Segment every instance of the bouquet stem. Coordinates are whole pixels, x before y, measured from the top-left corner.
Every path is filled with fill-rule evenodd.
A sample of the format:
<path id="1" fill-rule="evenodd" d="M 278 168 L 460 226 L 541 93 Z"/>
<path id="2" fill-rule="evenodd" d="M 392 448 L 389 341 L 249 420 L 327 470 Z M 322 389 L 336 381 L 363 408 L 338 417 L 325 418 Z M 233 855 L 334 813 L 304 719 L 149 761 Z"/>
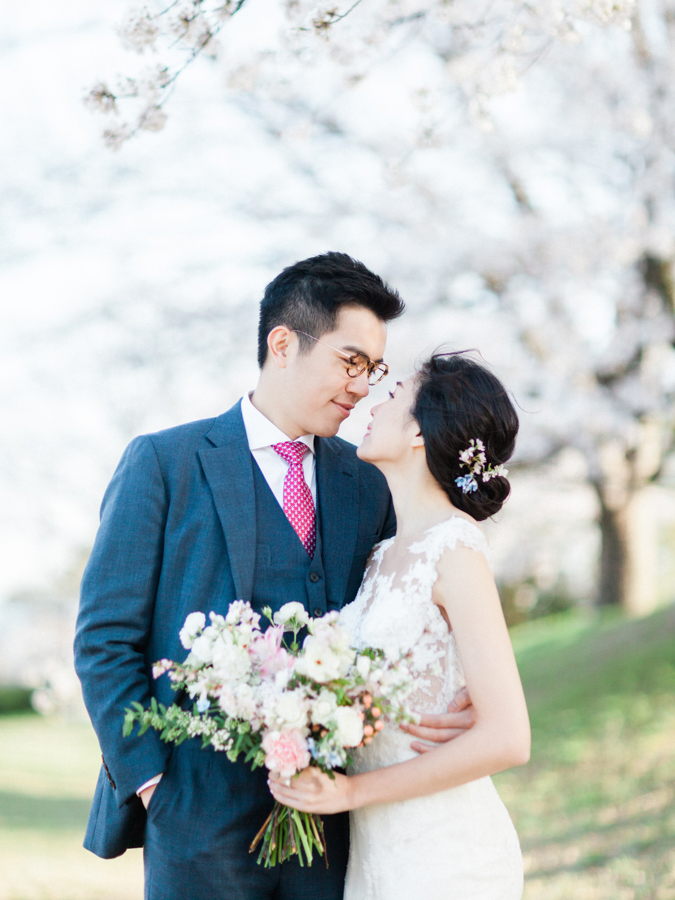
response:
<path id="1" fill-rule="evenodd" d="M 275 801 L 274 807 L 251 844 L 249 852 L 253 852 L 262 840 L 262 844 L 257 862 L 269 867 L 280 864 L 296 854 L 301 866 L 311 866 L 314 851 L 324 857 L 328 869 L 327 849 L 324 835 L 323 822 L 319 816 L 292 809 Z"/>

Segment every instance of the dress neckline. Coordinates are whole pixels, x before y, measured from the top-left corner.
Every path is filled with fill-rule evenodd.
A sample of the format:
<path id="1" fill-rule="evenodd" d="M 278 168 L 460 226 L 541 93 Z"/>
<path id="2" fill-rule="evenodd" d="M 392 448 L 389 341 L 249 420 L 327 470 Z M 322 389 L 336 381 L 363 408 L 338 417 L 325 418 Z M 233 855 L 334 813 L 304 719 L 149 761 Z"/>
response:
<path id="1" fill-rule="evenodd" d="M 423 539 L 425 535 L 437 528 L 454 520 L 464 521 L 468 525 L 477 529 L 482 535 L 483 533 L 478 524 L 474 521 L 468 519 L 457 513 L 453 513 L 452 515 L 430 526 L 422 532 L 419 538 L 412 538 L 411 546 L 415 543 L 417 543 Z M 381 542 L 381 545 L 389 542 L 395 540 L 397 535 L 395 535 Z"/>

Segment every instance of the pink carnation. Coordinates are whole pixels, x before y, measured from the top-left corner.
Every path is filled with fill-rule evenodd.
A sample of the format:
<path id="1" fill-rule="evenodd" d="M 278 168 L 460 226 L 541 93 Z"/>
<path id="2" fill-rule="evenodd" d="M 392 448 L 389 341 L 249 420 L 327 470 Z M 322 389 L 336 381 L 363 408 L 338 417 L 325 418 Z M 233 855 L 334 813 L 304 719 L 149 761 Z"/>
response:
<path id="1" fill-rule="evenodd" d="M 287 731 L 270 731 L 264 738 L 261 745 L 266 754 L 265 764 L 269 770 L 278 773 L 281 778 L 289 778 L 309 765 L 311 758 L 305 738 L 299 730 L 295 729 Z"/>

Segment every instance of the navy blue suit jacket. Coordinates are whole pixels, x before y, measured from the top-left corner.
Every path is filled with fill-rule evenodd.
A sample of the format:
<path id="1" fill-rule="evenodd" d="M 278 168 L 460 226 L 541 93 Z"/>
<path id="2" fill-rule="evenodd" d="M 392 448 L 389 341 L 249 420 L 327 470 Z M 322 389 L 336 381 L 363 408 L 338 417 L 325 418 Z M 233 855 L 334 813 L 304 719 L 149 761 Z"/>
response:
<path id="1" fill-rule="evenodd" d="M 76 667 L 85 699 L 104 757 L 84 846 L 106 859 L 144 842 L 145 810 L 134 792 L 147 780 L 164 770 L 171 750 L 152 729 L 140 737 L 122 738 L 123 711 L 135 700 L 146 706 L 153 695 L 166 704 L 174 700 L 167 679 L 152 680 L 151 663 L 161 658 L 182 659 L 185 654 L 177 636 L 187 614 L 195 610 L 225 612 L 233 599 L 251 600 L 255 562 L 256 528 L 252 461 L 239 403 L 223 415 L 136 438 L 126 449 L 103 500 L 99 531 L 83 578 L 75 644 Z M 327 602 L 335 609 L 352 600 L 358 590 L 369 553 L 376 542 L 395 533 L 395 520 L 386 481 L 376 468 L 357 459 L 354 446 L 338 438 L 315 439 L 318 504 L 321 524 Z"/>

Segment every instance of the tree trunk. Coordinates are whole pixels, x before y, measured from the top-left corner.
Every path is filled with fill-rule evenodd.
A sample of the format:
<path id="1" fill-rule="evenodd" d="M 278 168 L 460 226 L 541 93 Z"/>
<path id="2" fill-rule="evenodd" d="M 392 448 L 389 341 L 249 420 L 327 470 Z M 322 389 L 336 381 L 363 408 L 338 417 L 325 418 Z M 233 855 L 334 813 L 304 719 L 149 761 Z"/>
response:
<path id="1" fill-rule="evenodd" d="M 657 578 L 658 533 L 652 492 L 648 486 L 627 494 L 626 502 L 617 508 L 615 504 L 609 505 L 603 497 L 603 492 L 599 490 L 601 511 L 600 524 L 602 540 L 598 597 L 598 605 L 621 605 L 630 616 L 640 616 L 650 613 L 656 608 L 658 600 Z"/>
<path id="2" fill-rule="evenodd" d="M 652 612 L 658 604 L 657 575 L 658 549 L 658 530 L 653 489 L 649 483 L 658 473 L 662 457 L 662 438 L 663 424 L 657 417 L 640 421 L 638 438 L 631 448 L 618 441 L 609 442 L 601 449 L 600 460 L 601 475 L 594 484 L 600 503 L 600 524 L 602 540 L 598 597 L 599 605 L 620 604 L 629 615 L 638 616 Z"/>
<path id="3" fill-rule="evenodd" d="M 600 500 L 600 518 L 599 522 L 601 534 L 600 568 L 597 601 L 599 606 L 623 605 L 626 561 L 627 551 L 625 537 L 620 519 L 622 514 L 603 503 L 602 493 L 598 492 Z"/>

